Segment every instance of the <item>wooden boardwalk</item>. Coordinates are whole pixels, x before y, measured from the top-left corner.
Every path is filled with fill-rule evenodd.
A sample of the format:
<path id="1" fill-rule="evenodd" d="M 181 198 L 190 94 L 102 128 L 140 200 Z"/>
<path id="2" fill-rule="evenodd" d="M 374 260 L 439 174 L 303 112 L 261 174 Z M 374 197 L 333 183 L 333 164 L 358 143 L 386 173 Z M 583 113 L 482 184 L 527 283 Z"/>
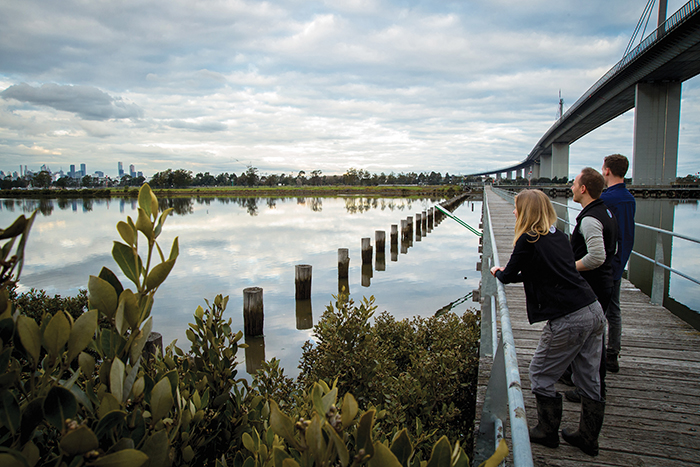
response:
<path id="1" fill-rule="evenodd" d="M 700 466 L 700 333 L 664 308 L 649 303 L 649 298 L 629 282 L 623 279 L 621 297 L 622 321 L 622 347 L 619 373 L 607 373 L 607 401 L 605 419 L 599 441 L 600 455 L 591 458 L 562 440 L 558 448 L 552 449 L 532 444 L 533 458 L 535 466 Z M 529 427 L 537 423 L 535 398 L 530 389 L 528 366 L 534 353 L 544 323 L 530 325 L 527 320 L 522 283 L 505 286 L 519 365 L 519 369 Z M 507 265 L 512 248 L 514 222 L 513 205 L 488 190 L 489 205 L 501 266 Z M 562 427 L 578 427 L 580 405 L 564 400 Z M 488 370 L 480 373 L 480 385 L 485 384 Z M 483 401 L 483 386 L 479 392 L 477 405 Z M 558 390 L 562 392 L 571 388 L 557 384 Z"/>

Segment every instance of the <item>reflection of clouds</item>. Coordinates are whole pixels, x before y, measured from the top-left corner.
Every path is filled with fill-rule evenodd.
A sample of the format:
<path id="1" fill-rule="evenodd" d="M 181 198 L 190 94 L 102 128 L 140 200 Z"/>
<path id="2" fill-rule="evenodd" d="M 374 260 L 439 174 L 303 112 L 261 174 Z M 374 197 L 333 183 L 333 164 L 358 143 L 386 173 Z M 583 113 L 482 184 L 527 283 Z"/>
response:
<path id="1" fill-rule="evenodd" d="M 674 237 L 672 247 L 672 260 L 671 267 L 695 279 L 700 281 L 700 244 Z M 692 238 L 698 238 L 698 225 L 700 225 L 700 204 L 696 201 L 679 203 L 675 208 L 674 225 L 674 232 L 686 235 Z M 670 274 L 669 295 L 700 314 L 700 286 L 686 279 L 675 274 Z"/>
<path id="2" fill-rule="evenodd" d="M 243 200 L 227 203 L 191 203 L 191 213 L 169 218 L 159 242 L 166 255 L 175 236 L 179 236 L 180 256 L 168 279 L 159 289 L 153 309 L 154 325 L 168 343 L 176 338 L 184 349 L 190 348 L 184 333 L 195 309 L 218 294 L 231 296 L 225 318 L 232 318 L 233 329 L 243 329 L 242 292 L 244 287 L 257 286 L 264 288 L 266 358 L 279 357 L 288 374 L 296 374 L 302 343 L 311 338 L 312 330 L 296 330 L 294 291 L 294 264 L 313 265 L 312 302 L 313 319 L 315 323 L 337 292 L 337 248 L 348 248 L 350 257 L 349 284 L 353 299 L 359 303 L 363 295 L 376 297 L 379 312 L 387 310 L 399 319 L 429 314 L 478 287 L 479 278 L 475 270 L 478 239 L 454 221 L 447 219 L 395 262 L 388 261 L 390 224 L 400 224 L 401 219 L 414 214 L 403 200 L 376 200 L 376 207 L 349 216 L 345 199 L 327 198 L 322 200 L 323 210 L 312 211 L 310 197 L 301 205 L 294 199 L 276 199 L 274 210 L 263 201 L 257 203 L 259 215 L 252 218 L 247 212 L 248 204 Z M 118 239 L 116 223 L 128 215 L 135 219 L 135 203 L 123 203 L 124 213 L 96 200 L 89 215 L 83 212 L 79 199 L 73 212 L 71 202 L 66 210 L 55 209 L 50 217 L 39 217 L 32 233 L 22 283 L 23 287 L 43 288 L 62 295 L 75 294 L 79 287 L 85 288 L 89 274 L 98 274 L 102 265 L 112 269 L 126 287 L 134 287 L 123 276 L 111 257 L 112 242 Z M 371 288 L 361 287 L 361 238 L 370 237 L 374 245 L 374 230 L 387 231 L 387 254 L 386 271 L 374 271 Z M 474 211 L 466 203 L 454 213 L 472 225 L 478 224 L 481 204 L 476 202 Z M 433 204 L 414 200 L 411 206 L 420 212 Z M 4 210 L 0 214 L 0 223 L 15 218 L 14 213 Z M 139 245 L 146 247 L 141 236 Z"/>

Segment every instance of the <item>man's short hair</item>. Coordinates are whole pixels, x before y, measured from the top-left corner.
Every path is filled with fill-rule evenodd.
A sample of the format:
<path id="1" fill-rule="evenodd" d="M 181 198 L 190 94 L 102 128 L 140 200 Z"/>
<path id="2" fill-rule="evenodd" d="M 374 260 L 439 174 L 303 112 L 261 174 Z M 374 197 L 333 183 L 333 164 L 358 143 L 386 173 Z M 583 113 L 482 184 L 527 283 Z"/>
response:
<path id="1" fill-rule="evenodd" d="M 605 157 L 604 160 L 603 167 L 609 169 L 614 176 L 622 178 L 625 176 L 629 167 L 629 162 L 627 158 L 623 155 L 619 154 L 613 154 Z"/>
<path id="2" fill-rule="evenodd" d="M 596 170 L 590 167 L 586 167 L 581 171 L 580 184 L 585 186 L 590 196 L 594 199 L 598 199 L 602 193 L 605 183 L 603 176 Z"/>

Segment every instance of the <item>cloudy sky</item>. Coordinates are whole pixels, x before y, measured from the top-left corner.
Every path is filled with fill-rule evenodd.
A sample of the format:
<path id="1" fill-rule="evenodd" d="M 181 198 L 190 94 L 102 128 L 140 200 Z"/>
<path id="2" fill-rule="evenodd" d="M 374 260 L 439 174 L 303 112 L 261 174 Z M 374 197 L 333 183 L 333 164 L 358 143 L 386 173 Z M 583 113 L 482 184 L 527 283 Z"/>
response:
<path id="1" fill-rule="evenodd" d="M 325 174 L 340 174 L 352 167 L 378 173 L 435 171 L 460 175 L 521 162 L 555 120 L 560 90 L 567 108 L 622 57 L 647 0 L 531 0 L 523 3 L 510 0 L 415 1 L 411 0 L 274 0 L 263 2 L 248 0 L 126 0 L 118 1 L 50 0 L 0 1 L 0 171 L 16 171 L 21 163 L 36 171 L 44 163 L 55 171 L 85 162 L 89 173 L 99 170 L 116 176 L 118 160 L 148 175 L 170 168 L 212 173 L 243 172 L 249 164 L 266 173 L 321 170 Z M 616 151 L 631 156 L 633 117 L 633 110 L 571 145 L 571 175 L 587 164 L 599 168 L 602 156 Z M 678 172 L 682 176 L 700 170 L 700 80 L 684 82 Z M 685 3 L 681 0 L 668 0 L 669 16 Z M 655 24 L 655 12 L 646 34 Z"/>

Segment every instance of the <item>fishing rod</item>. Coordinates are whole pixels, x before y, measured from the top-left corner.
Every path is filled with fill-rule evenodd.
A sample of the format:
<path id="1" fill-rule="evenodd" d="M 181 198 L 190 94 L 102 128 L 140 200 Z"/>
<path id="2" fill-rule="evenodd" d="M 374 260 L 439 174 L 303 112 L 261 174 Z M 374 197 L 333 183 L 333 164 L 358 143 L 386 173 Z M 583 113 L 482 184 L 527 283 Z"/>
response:
<path id="1" fill-rule="evenodd" d="M 434 206 L 444 214 L 454 220 L 474 234 L 480 238 L 484 235 L 476 229 L 471 226 L 464 221 L 454 215 L 440 205 Z"/>

